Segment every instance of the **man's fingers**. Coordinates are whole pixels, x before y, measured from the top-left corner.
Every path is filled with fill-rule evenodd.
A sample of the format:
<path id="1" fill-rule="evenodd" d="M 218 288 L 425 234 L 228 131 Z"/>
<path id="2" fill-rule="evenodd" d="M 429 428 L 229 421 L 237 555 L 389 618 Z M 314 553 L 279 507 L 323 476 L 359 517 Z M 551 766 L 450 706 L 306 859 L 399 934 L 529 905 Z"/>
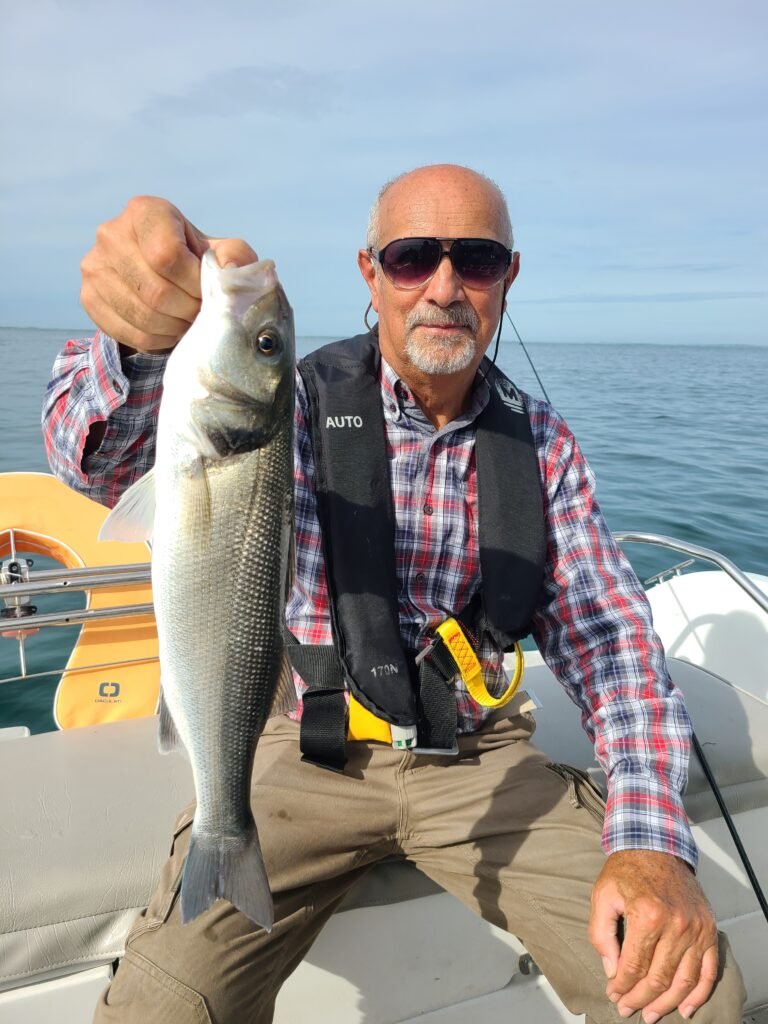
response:
<path id="1" fill-rule="evenodd" d="M 139 252 L 143 261 L 153 273 L 194 299 L 201 298 L 199 255 L 189 247 L 189 238 L 202 236 L 171 203 L 156 197 L 139 196 L 130 200 L 125 212 L 130 218 Z"/>
<path id="2" fill-rule="evenodd" d="M 81 261 L 82 278 L 81 303 L 91 319 L 120 342 L 133 348 L 158 347 L 149 341 L 152 336 L 164 337 L 164 349 L 172 346 L 186 331 L 198 312 L 201 303 L 150 272 L 138 258 L 117 269 L 99 263 L 98 257 L 92 252 Z M 113 327 L 118 326 L 121 333 L 115 334 L 107 325 L 107 320 Z"/>
<path id="3" fill-rule="evenodd" d="M 652 1024 L 679 1007 L 685 1007 L 691 1005 L 696 1008 L 704 1002 L 711 992 L 717 972 L 717 951 L 715 947 L 715 959 L 714 974 L 709 978 L 705 977 L 708 969 L 705 965 L 707 954 L 702 958 L 694 950 L 689 950 L 681 960 L 671 984 L 660 997 L 645 1003 L 635 998 L 635 990 L 627 994 L 617 1006 L 620 1010 L 626 1006 L 635 1009 L 644 1007 L 643 1018 L 646 1024 Z M 698 996 L 699 986 L 703 986 L 701 999 Z M 695 1005 L 690 1003 L 695 1000 Z"/>
<path id="4" fill-rule="evenodd" d="M 689 1001 L 693 992 L 698 990 L 702 974 L 705 951 L 714 949 L 714 974 L 708 959 L 708 970 L 712 980 L 705 987 L 704 1000 L 709 996 L 717 970 L 717 940 L 714 928 L 704 927 L 710 922 L 690 921 L 681 914 L 664 916 L 664 911 L 653 912 L 648 908 L 644 908 L 639 920 L 633 916 L 629 920 L 616 976 L 607 986 L 606 991 L 616 1004 L 618 1011 L 625 1016 L 642 1009 L 644 1020 L 651 1024 L 681 1004 Z M 635 982 L 630 988 L 623 987 L 633 978 Z"/>
<path id="5" fill-rule="evenodd" d="M 612 897 L 606 889 L 593 892 L 592 908 L 589 925 L 589 938 L 591 943 L 601 957 L 606 976 L 611 979 L 615 976 L 620 952 L 617 930 L 621 915 L 620 902 Z"/>
<path id="6" fill-rule="evenodd" d="M 224 267 L 230 264 L 241 267 L 258 261 L 258 256 L 255 250 L 242 239 L 224 238 L 207 238 L 210 248 L 215 254 L 220 266 Z"/>
<path id="7" fill-rule="evenodd" d="M 85 310 L 95 323 L 119 342 L 132 348 L 151 351 L 172 346 L 187 329 L 199 310 L 199 261 L 186 244 L 186 221 L 177 209 L 164 200 L 151 197 L 138 197 L 131 200 L 119 216 L 97 228 L 95 245 L 81 262 L 82 280 L 81 301 Z"/>
<path id="8" fill-rule="evenodd" d="M 718 975 L 719 963 L 718 946 L 716 941 L 715 944 L 706 950 L 702 959 L 700 977 L 698 983 L 690 993 L 682 1001 L 679 1008 L 682 1016 L 687 1019 L 708 999 L 714 987 Z"/>
<path id="9" fill-rule="evenodd" d="M 136 300 L 138 318 L 145 308 L 160 315 L 182 320 L 189 324 L 194 320 L 200 308 L 200 300 L 155 272 L 144 260 L 140 254 L 134 253 L 122 259 L 116 257 L 114 267 L 103 267 L 99 275 L 94 275 L 97 287 L 103 297 L 124 295 Z M 195 259 L 198 281 L 200 276 L 200 265 Z M 143 322 L 138 319 L 131 322 L 140 327 L 144 326 Z"/>
<path id="10" fill-rule="evenodd" d="M 609 997 L 616 995 L 622 996 L 631 991 L 637 983 L 646 977 L 653 961 L 658 942 L 663 930 L 662 914 L 659 909 L 650 907 L 638 916 L 634 915 L 625 918 L 625 935 L 618 961 L 615 977 L 611 980 L 606 990 Z M 670 975 L 670 980 L 674 972 L 674 968 Z"/>
<path id="11" fill-rule="evenodd" d="M 701 968 L 701 953 L 694 948 L 689 949 L 681 958 L 677 953 L 664 952 L 661 942 L 647 974 L 634 988 L 621 997 L 616 1005 L 619 1012 L 643 1010 L 643 1016 L 646 1023 L 653 1020 L 653 1013 L 657 1014 L 656 1020 L 677 1008 L 681 1001 L 692 992 L 699 980 Z"/>
<path id="12" fill-rule="evenodd" d="M 111 303 L 106 303 L 95 290 L 89 292 L 84 286 L 81 300 L 84 308 L 93 322 L 99 325 L 104 332 L 129 348 L 150 353 L 156 353 L 173 347 L 181 334 L 174 336 L 149 333 L 124 320 L 115 310 Z M 187 329 L 189 325 L 185 325 L 181 333 Z"/>

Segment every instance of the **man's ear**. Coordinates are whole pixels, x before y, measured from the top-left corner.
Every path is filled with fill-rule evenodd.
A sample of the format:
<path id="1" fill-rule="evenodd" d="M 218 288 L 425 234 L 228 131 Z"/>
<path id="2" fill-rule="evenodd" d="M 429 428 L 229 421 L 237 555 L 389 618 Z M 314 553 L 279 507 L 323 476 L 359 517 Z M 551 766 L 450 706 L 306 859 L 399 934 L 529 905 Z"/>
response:
<path id="1" fill-rule="evenodd" d="M 520 267 L 520 252 L 515 251 L 512 256 L 512 260 L 505 279 L 505 294 L 518 275 Z"/>
<path id="2" fill-rule="evenodd" d="M 379 292 L 378 289 L 378 277 L 374 261 L 369 252 L 365 249 L 359 249 L 357 257 L 358 267 L 369 289 L 373 309 L 378 313 Z"/>

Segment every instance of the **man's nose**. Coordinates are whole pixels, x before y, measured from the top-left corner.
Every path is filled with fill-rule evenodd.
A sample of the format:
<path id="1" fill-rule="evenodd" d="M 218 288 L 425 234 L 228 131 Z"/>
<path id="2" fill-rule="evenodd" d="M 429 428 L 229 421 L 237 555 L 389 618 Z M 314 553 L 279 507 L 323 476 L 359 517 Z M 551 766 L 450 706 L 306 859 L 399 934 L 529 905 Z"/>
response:
<path id="1" fill-rule="evenodd" d="M 438 267 L 427 285 L 424 298 L 432 301 L 441 306 L 447 306 L 454 302 L 463 300 L 465 296 L 463 289 L 463 283 L 456 273 L 450 259 L 448 250 L 444 250 Z"/>

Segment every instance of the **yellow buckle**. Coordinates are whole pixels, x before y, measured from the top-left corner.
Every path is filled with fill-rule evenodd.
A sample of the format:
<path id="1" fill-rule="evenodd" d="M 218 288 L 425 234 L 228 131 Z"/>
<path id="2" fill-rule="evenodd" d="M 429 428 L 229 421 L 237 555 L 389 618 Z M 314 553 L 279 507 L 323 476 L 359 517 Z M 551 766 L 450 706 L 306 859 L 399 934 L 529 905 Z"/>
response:
<path id="1" fill-rule="evenodd" d="M 515 642 L 516 665 L 514 674 L 507 689 L 500 697 L 492 697 L 485 684 L 481 665 L 459 622 L 453 618 L 448 618 L 437 626 L 435 631 L 441 638 L 450 652 L 469 693 L 476 702 L 483 707 L 494 708 L 503 706 L 514 696 L 521 682 L 524 668 L 524 657 L 519 643 Z"/>

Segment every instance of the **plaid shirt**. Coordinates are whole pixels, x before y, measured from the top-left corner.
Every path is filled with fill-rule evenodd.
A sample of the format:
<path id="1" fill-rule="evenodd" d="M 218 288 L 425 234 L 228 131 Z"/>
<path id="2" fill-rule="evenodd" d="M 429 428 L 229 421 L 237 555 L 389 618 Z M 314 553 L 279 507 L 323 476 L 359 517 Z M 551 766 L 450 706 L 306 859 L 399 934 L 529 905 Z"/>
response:
<path id="1" fill-rule="evenodd" d="M 539 460 L 546 523 L 547 551 L 542 599 L 533 619 L 533 636 L 545 660 L 576 705 L 609 783 L 603 843 L 606 852 L 636 848 L 672 853 L 697 866 L 697 853 L 681 800 L 686 781 L 691 725 L 680 693 L 671 681 L 642 587 L 611 536 L 594 497 L 594 478 L 566 424 L 549 405 L 523 394 Z M 465 605 L 480 585 L 474 421 L 488 400 L 488 386 L 478 378 L 469 411 L 439 431 L 432 426 L 401 379 L 382 361 L 381 385 L 396 527 L 395 548 L 401 636 L 411 649 L 425 645 L 424 633 Z M 50 464 L 56 474 L 77 490 L 109 506 L 154 463 L 154 427 L 159 406 L 165 358 L 134 353 L 121 361 L 115 341 L 98 332 L 94 339 L 69 341 L 55 363 L 43 410 L 43 428 Z M 306 394 L 298 376 L 295 415 L 296 582 L 286 610 L 288 625 L 302 643 L 332 643 L 327 591 L 314 498 L 314 460 L 309 432 Z M 474 703 L 460 683 L 456 684 L 460 731 L 478 730 L 488 712 Z M 490 690 L 504 683 L 500 653 L 487 643 L 480 652 Z M 83 459 L 84 443 L 92 423 L 107 420 L 100 448 Z M 299 697 L 305 685 L 298 679 Z"/>

